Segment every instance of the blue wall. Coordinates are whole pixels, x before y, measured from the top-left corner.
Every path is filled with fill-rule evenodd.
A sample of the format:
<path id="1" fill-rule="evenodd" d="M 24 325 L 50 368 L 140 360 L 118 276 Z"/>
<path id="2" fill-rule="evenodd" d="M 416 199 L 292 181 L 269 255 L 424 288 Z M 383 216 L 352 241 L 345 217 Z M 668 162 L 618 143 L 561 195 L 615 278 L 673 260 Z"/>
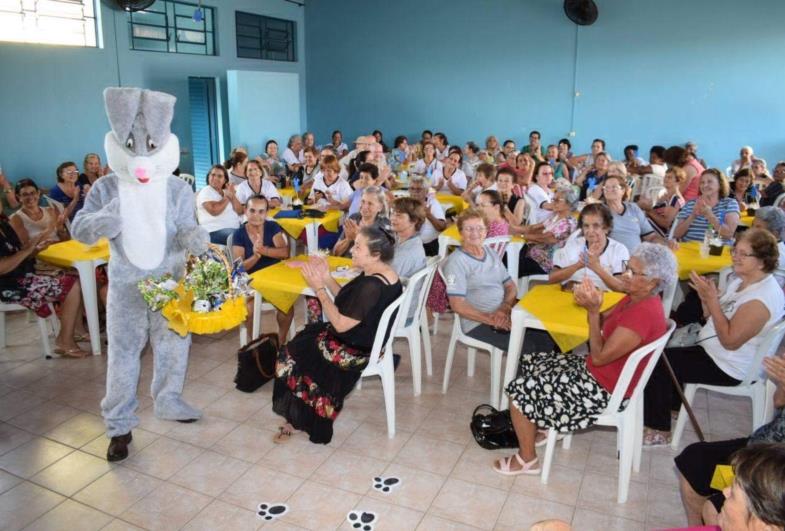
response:
<path id="1" fill-rule="evenodd" d="M 42 185 L 49 186 L 55 182 L 55 166 L 64 160 L 75 160 L 81 169 L 83 154 L 94 151 L 103 154 L 103 137 L 109 129 L 103 106 L 102 91 L 106 86 L 137 86 L 168 92 L 178 97 L 172 129 L 179 138 L 182 150 L 181 167 L 184 171 L 192 171 L 191 142 L 187 76 L 220 77 L 221 89 L 226 109 L 226 71 L 231 69 L 294 72 L 300 74 L 301 130 L 305 128 L 305 50 L 304 9 L 282 0 L 259 1 L 255 0 L 212 0 L 203 4 L 216 7 L 216 38 L 218 55 L 209 57 L 192 55 L 134 51 L 129 49 L 129 31 L 126 14 L 101 5 L 104 49 L 0 43 L 0 163 L 9 179 L 15 181 L 23 177 L 33 177 Z M 236 58 L 235 10 L 294 20 L 297 24 L 297 63 L 289 63 Z M 228 126 L 224 124 L 229 149 Z"/>
<path id="2" fill-rule="evenodd" d="M 575 152 L 586 152 L 593 137 L 605 137 L 612 156 L 619 157 L 625 144 L 636 143 L 645 151 L 653 144 L 671 145 L 692 139 L 699 143 L 700 153 L 710 164 L 726 168 L 743 144 L 749 144 L 770 163 L 785 158 L 785 90 L 785 64 L 781 57 L 785 44 L 785 2 L 774 0 L 743 2 L 736 0 L 595 0 L 601 12 L 595 25 L 577 28 L 564 16 L 561 0 L 397 0 L 347 0 L 306 3 L 308 123 L 320 143 L 328 140 L 331 129 L 342 128 L 347 139 L 380 128 L 389 144 L 398 133 L 417 139 L 422 129 L 444 130 L 451 142 L 482 141 L 490 134 L 526 143 L 530 129 L 541 129 L 544 143 L 554 142 L 573 131 Z"/>

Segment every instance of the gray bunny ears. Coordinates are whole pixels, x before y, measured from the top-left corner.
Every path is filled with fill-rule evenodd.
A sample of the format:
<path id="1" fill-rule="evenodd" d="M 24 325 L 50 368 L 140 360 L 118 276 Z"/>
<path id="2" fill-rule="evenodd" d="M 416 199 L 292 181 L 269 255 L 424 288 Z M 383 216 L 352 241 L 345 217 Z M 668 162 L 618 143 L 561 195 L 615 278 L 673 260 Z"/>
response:
<path id="1" fill-rule="evenodd" d="M 163 145 L 171 133 L 170 127 L 173 116 L 176 97 L 165 93 L 137 88 L 109 87 L 104 90 L 105 108 L 114 135 L 119 144 L 137 153 L 142 152 L 154 151 L 157 147 Z M 130 137 L 134 138 L 129 147 L 127 142 Z"/>

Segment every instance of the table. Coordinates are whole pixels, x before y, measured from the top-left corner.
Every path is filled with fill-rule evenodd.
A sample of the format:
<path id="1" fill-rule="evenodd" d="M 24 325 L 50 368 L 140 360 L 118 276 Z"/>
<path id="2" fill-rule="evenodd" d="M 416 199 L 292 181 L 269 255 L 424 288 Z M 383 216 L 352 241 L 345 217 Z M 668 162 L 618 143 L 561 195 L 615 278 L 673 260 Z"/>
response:
<path id="1" fill-rule="evenodd" d="M 307 261 L 309 256 L 301 255 L 264 268 L 251 274 L 251 286 L 254 290 L 254 307 L 252 337 L 257 338 L 260 332 L 261 324 L 262 295 L 280 311 L 288 312 L 300 296 L 305 295 L 315 296 L 314 292 L 307 284 L 298 268 L 287 265 L 293 261 Z M 340 266 L 351 267 L 352 260 L 347 258 L 328 256 L 327 261 L 333 273 Z M 349 277 L 335 278 L 342 285 L 350 281 Z"/>
<path id="2" fill-rule="evenodd" d="M 560 284 L 540 285 L 531 288 L 512 310 L 511 317 L 511 330 L 501 396 L 500 409 L 506 409 L 508 402 L 504 389 L 516 377 L 520 355 L 526 328 L 547 330 L 564 353 L 589 339 L 589 329 L 586 310 L 575 304 L 572 292 L 562 291 Z M 621 300 L 626 294 L 605 291 L 601 308 L 603 312 L 611 308 Z"/>
<path id="3" fill-rule="evenodd" d="M 110 251 L 107 239 L 101 239 L 96 245 L 90 246 L 76 240 L 70 240 L 53 244 L 39 253 L 37 257 L 46 262 L 62 267 L 72 267 L 76 269 L 79 275 L 83 299 L 86 311 L 92 352 L 95 356 L 101 354 L 100 332 L 98 309 L 98 298 L 95 274 L 95 269 L 99 266 L 107 263 Z"/>
<path id="4" fill-rule="evenodd" d="M 510 242 L 507 246 L 507 268 L 511 277 L 517 284 L 518 278 L 519 254 L 526 240 L 521 236 L 517 235 L 512 237 Z M 438 238 L 439 246 L 439 256 L 446 256 L 448 246 L 460 246 L 463 238 L 457 228 L 457 224 L 453 224 L 439 234 Z"/>
<path id="5" fill-rule="evenodd" d="M 755 217 L 754 215 L 752 216 L 745 214 L 739 217 L 739 224 L 747 227 L 751 227 Z"/>
<path id="6" fill-rule="evenodd" d="M 339 210 L 327 210 L 323 218 L 303 217 L 305 218 L 288 218 L 276 219 L 275 216 L 281 209 L 274 209 L 270 211 L 269 218 L 279 224 L 287 234 L 296 240 L 305 229 L 307 249 L 309 254 L 314 253 L 318 251 L 318 230 L 320 226 L 324 226 L 327 231 L 334 232 L 338 232 L 339 226 L 339 221 L 344 213 Z"/>
<path id="7" fill-rule="evenodd" d="M 685 280 L 689 279 L 690 272 L 694 271 L 699 274 L 716 273 L 727 267 L 732 266 L 732 259 L 730 255 L 730 249 L 727 245 L 723 247 L 723 252 L 721 256 L 708 256 L 705 258 L 700 257 L 700 250 L 701 242 L 696 242 L 683 242 L 679 244 L 679 249 L 674 252 L 678 265 L 678 276 L 680 280 Z"/>
<path id="8" fill-rule="evenodd" d="M 463 210 L 469 208 L 470 205 L 460 196 L 450 194 L 448 193 L 440 192 L 435 194 L 437 200 L 445 209 L 445 211 L 451 208 L 455 210 L 456 214 L 460 214 Z"/>

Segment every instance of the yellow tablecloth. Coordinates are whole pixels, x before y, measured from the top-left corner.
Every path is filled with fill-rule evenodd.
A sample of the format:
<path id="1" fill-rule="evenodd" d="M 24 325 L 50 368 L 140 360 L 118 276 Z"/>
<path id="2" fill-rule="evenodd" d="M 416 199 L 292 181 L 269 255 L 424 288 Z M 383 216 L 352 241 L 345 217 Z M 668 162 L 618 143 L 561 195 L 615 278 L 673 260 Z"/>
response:
<path id="1" fill-rule="evenodd" d="M 315 221 L 320 223 L 325 229 L 331 232 L 337 232 L 339 227 L 339 221 L 342 215 L 342 211 L 336 210 L 329 210 L 325 212 L 324 218 L 312 218 L 308 217 L 302 218 L 291 218 L 275 219 L 275 215 L 280 209 L 274 209 L 270 211 L 269 218 L 279 224 L 287 234 L 294 238 L 298 238 L 307 225 Z"/>
<path id="2" fill-rule="evenodd" d="M 730 255 L 730 247 L 724 246 L 722 256 L 708 256 L 705 258 L 700 257 L 700 242 L 686 242 L 680 243 L 680 247 L 675 253 L 678 264 L 678 275 L 680 280 L 685 280 L 689 278 L 690 272 L 694 270 L 699 274 L 716 273 L 732 264 L 732 259 Z"/>
<path id="3" fill-rule="evenodd" d="M 449 203 L 455 210 L 458 214 L 462 211 L 470 206 L 462 197 L 446 193 L 440 193 L 442 192 L 436 194 L 436 199 L 441 203 Z"/>
<path id="4" fill-rule="evenodd" d="M 108 240 L 102 239 L 94 246 L 87 245 L 77 240 L 70 240 L 53 244 L 38 254 L 37 257 L 46 262 L 62 267 L 72 267 L 74 263 L 78 261 L 97 260 L 108 260 L 110 252 Z"/>
<path id="5" fill-rule="evenodd" d="M 289 187 L 287 188 L 282 188 L 278 190 L 278 191 L 282 198 L 283 197 L 287 197 L 294 198 L 298 195 L 297 194 L 293 187 Z"/>
<path id="6" fill-rule="evenodd" d="M 560 284 L 540 285 L 531 288 L 518 304 L 540 321 L 562 351 L 568 352 L 589 339 L 589 326 L 587 320 L 587 311 L 575 303 L 573 293 L 562 291 Z M 611 308 L 624 297 L 625 293 L 605 292 L 601 308 L 603 312 Z"/>
<path id="7" fill-rule="evenodd" d="M 259 291 L 264 299 L 283 312 L 288 312 L 302 293 L 308 287 L 299 268 L 287 266 L 287 260 L 262 269 L 250 275 L 251 279 L 251 287 Z M 327 258 L 331 271 L 335 271 L 338 266 L 351 266 L 351 259 L 331 256 Z M 290 259 L 297 261 L 306 261 L 309 257 L 302 255 Z M 346 283 L 349 279 L 337 279 L 340 284 Z"/>
<path id="8" fill-rule="evenodd" d="M 446 236 L 457 241 L 458 242 L 462 242 L 462 237 L 457 227 L 457 224 L 453 224 L 439 234 Z M 525 239 L 519 235 L 517 235 L 512 237 L 511 241 L 519 243 L 525 243 Z"/>
<path id="9" fill-rule="evenodd" d="M 754 220 L 754 216 L 750 216 L 745 214 L 745 215 L 741 216 L 740 215 L 739 224 L 747 227 L 751 227 Z"/>

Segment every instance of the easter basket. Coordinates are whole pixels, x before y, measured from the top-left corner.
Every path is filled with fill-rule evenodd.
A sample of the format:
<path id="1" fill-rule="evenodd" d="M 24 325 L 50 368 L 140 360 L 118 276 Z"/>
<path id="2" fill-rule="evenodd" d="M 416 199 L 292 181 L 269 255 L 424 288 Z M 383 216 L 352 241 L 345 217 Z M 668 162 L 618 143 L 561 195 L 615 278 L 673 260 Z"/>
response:
<path id="1" fill-rule="evenodd" d="M 170 276 L 144 280 L 139 283 L 140 293 L 153 311 L 159 310 L 169 323 L 169 328 L 183 336 L 189 333 L 202 334 L 211 334 L 232 329 L 243 323 L 247 315 L 245 298 L 248 288 L 248 277 L 240 264 L 234 268 L 226 256 L 223 247 L 210 243 L 208 252 L 201 256 L 189 256 L 183 278 L 178 283 Z"/>

